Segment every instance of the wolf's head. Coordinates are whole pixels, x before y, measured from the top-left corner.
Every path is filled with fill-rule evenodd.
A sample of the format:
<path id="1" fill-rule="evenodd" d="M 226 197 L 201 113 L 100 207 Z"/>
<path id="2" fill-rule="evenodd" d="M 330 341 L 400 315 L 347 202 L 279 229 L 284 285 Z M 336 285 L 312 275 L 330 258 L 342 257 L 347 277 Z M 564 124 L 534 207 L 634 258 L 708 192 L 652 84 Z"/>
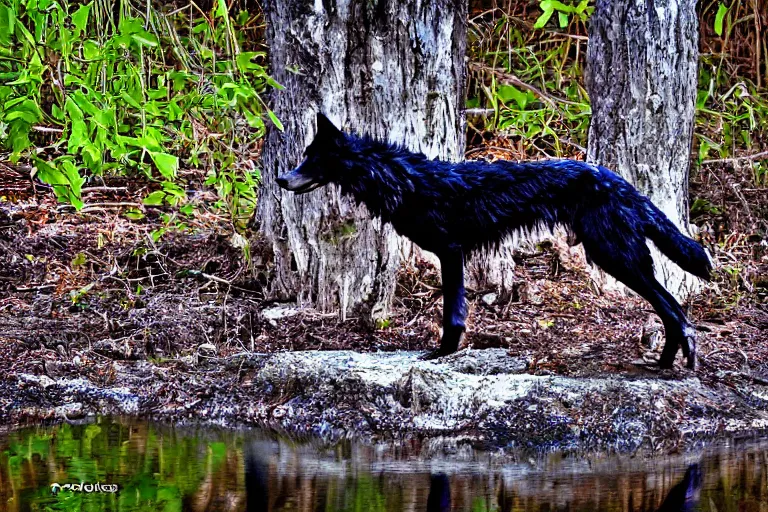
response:
<path id="1" fill-rule="evenodd" d="M 347 138 L 335 125 L 322 114 L 317 113 L 317 130 L 316 135 L 311 144 L 306 149 L 304 153 L 305 159 L 297 168 L 277 177 L 277 184 L 284 189 L 300 194 L 308 192 L 332 182 L 334 174 L 340 170 L 343 151 L 347 143 Z"/>

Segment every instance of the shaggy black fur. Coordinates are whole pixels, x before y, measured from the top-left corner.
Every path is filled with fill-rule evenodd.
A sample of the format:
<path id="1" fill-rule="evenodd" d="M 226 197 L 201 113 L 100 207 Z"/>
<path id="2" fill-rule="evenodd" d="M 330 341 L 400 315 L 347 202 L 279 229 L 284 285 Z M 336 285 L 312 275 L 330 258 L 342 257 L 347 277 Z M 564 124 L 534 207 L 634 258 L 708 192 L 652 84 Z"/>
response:
<path id="1" fill-rule="evenodd" d="M 455 353 L 465 328 L 466 307 L 464 297 L 463 272 L 464 260 L 477 248 L 495 246 L 512 231 L 531 229 L 543 224 L 551 229 L 561 224 L 573 233 L 591 261 L 649 301 L 663 321 L 667 339 L 660 360 L 660 367 L 671 368 L 679 345 L 691 369 L 695 366 L 695 333 L 678 302 L 654 277 L 652 257 L 646 243 L 646 237 L 683 269 L 707 280 L 711 269 L 710 259 L 700 245 L 682 234 L 660 210 L 622 178 L 605 168 L 577 161 L 559 160 L 524 162 L 499 161 L 492 163 L 469 161 L 456 163 L 433 160 L 399 146 L 340 132 L 324 115 L 318 114 L 317 135 L 305 152 L 306 159 L 297 169 L 276 178 L 282 188 L 301 194 L 332 182 L 367 207 L 371 214 L 391 223 L 395 230 L 424 249 L 435 253 L 441 261 L 444 302 L 443 331 L 440 347 L 432 357 Z"/>

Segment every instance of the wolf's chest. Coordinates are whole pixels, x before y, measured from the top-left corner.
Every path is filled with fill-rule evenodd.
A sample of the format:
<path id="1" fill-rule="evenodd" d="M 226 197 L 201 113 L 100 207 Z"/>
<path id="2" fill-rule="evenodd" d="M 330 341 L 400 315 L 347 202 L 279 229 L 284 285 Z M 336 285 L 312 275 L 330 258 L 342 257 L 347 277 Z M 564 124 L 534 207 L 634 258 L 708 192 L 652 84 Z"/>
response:
<path id="1" fill-rule="evenodd" d="M 388 220 L 398 234 L 409 239 L 424 249 L 429 250 L 433 250 L 444 243 L 445 228 L 435 211 L 425 208 L 412 207 L 410 208 L 400 208 L 392 214 Z"/>

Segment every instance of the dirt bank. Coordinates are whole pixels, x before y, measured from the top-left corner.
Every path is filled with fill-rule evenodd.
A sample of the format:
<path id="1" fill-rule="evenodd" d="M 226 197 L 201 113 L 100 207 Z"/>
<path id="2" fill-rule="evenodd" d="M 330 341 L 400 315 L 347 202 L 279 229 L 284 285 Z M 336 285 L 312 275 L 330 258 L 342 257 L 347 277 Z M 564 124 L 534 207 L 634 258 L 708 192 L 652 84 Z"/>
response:
<path id="1" fill-rule="evenodd" d="M 596 294 L 587 272 L 569 254 L 545 244 L 517 256 L 518 285 L 505 297 L 488 290 L 472 290 L 467 351 L 439 363 L 420 362 L 413 351 L 432 349 L 437 341 L 441 300 L 438 274 L 425 263 L 401 271 L 394 311 L 386 328 L 374 329 L 355 319 L 341 323 L 336 315 L 323 315 L 265 301 L 262 290 L 269 277 L 269 257 L 252 238 L 250 262 L 243 257 L 242 238 L 229 229 L 226 220 L 200 206 L 193 216 L 170 219 L 159 210 L 145 207 L 143 220 L 129 220 L 119 203 L 131 200 L 130 182 L 123 197 L 104 198 L 98 189 L 86 194 L 86 207 L 79 213 L 57 204 L 48 193 L 0 204 L 0 423 L 5 430 L 44 419 L 69 420 L 96 414 L 144 415 L 175 421 L 202 420 L 225 424 L 265 425 L 298 434 L 361 438 L 446 437 L 504 446 L 632 450 L 641 447 L 672 449 L 719 436 L 763 434 L 768 394 L 768 318 L 763 287 L 754 286 L 751 293 L 724 271 L 689 307 L 700 332 L 700 368 L 694 373 L 681 369 L 661 373 L 652 366 L 658 355 L 659 325 L 647 304 L 633 297 Z M 758 259 L 750 268 L 759 269 L 766 263 Z"/>

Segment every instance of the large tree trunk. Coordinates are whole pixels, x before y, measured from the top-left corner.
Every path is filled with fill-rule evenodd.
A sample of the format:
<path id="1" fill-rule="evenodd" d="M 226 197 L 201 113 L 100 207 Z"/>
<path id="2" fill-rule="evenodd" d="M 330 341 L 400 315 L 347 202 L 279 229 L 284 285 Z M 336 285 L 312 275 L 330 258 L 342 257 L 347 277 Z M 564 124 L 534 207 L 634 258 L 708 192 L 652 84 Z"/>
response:
<path id="1" fill-rule="evenodd" d="M 587 60 L 587 87 L 593 108 L 589 134 L 588 161 L 602 164 L 618 172 L 652 200 L 684 233 L 688 231 L 688 176 L 697 88 L 698 36 L 698 20 L 695 8 L 696 0 L 634 0 L 627 2 L 599 0 L 590 21 Z M 683 298 L 696 288 L 698 280 L 685 273 L 653 248 L 657 277 L 677 298 Z"/>
<path id="2" fill-rule="evenodd" d="M 457 160 L 464 155 L 464 128 L 463 109 L 466 3 L 460 0 L 383 0 L 373 1 L 269 0 L 264 3 L 272 76 L 286 88 L 273 94 L 272 108 L 285 126 L 285 131 L 269 130 L 264 148 L 262 181 L 257 215 L 261 230 L 274 249 L 273 293 L 284 298 L 295 297 L 302 305 L 313 306 L 324 312 L 339 310 L 343 317 L 357 308 L 365 316 L 379 317 L 385 315 L 393 295 L 395 274 L 399 264 L 400 246 L 390 227 L 371 221 L 366 209 L 352 205 L 333 185 L 300 197 L 282 190 L 275 184 L 275 176 L 298 165 L 303 150 L 313 138 L 315 113 L 321 111 L 342 128 L 403 144 L 432 157 Z"/>

